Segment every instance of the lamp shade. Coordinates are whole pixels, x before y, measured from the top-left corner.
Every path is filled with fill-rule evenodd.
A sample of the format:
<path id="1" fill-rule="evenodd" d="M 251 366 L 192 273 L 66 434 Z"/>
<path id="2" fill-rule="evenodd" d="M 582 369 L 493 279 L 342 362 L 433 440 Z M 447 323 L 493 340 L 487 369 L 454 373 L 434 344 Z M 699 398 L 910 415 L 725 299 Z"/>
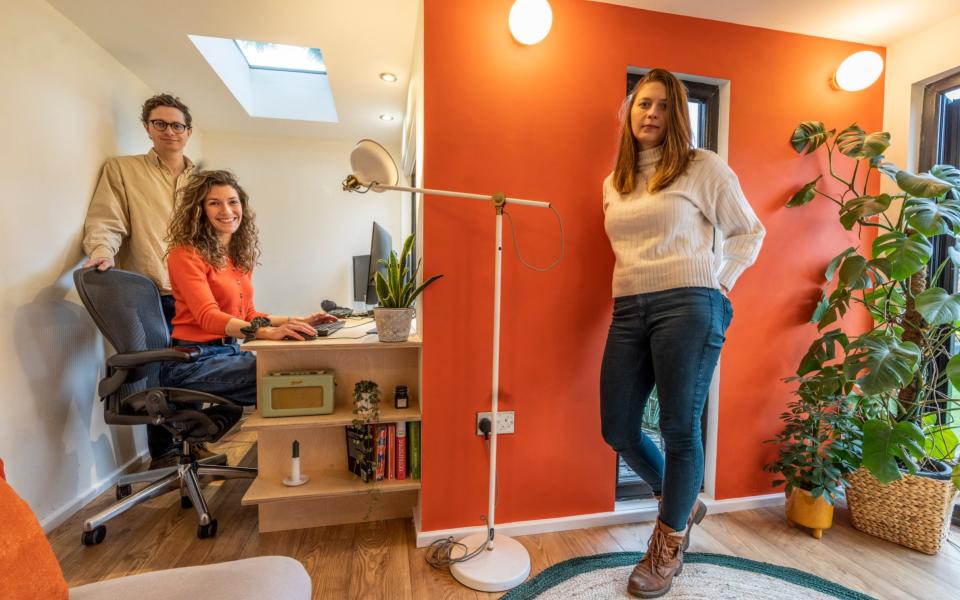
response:
<path id="1" fill-rule="evenodd" d="M 882 73 L 884 65 L 882 57 L 878 53 L 871 51 L 861 51 L 851 55 L 843 61 L 835 73 L 834 82 L 837 87 L 846 91 L 859 91 L 865 89 L 874 83 Z"/>
<path id="2" fill-rule="evenodd" d="M 375 141 L 368 139 L 362 139 L 357 143 L 350 156 L 351 169 L 355 178 L 363 185 L 378 184 L 390 186 L 396 185 L 399 179 L 397 166 L 388 151 L 381 145 Z M 373 187 L 374 191 L 384 191 Z"/>
<path id="3" fill-rule="evenodd" d="M 533 45 L 543 40 L 550 31 L 552 24 L 552 10 L 547 0 L 515 0 L 509 14 L 509 28 L 514 38 L 522 44 Z"/>

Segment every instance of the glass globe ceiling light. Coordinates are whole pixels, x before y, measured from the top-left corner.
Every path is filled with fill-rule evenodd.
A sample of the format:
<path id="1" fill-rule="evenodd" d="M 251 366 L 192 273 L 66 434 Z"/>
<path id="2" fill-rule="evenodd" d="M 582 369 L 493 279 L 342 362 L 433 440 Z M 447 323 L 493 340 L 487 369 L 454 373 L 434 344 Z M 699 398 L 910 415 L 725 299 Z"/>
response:
<path id="1" fill-rule="evenodd" d="M 874 83 L 881 75 L 884 65 L 882 57 L 878 53 L 871 51 L 861 51 L 851 55 L 842 62 L 835 74 L 833 80 L 834 85 L 840 89 L 853 92 L 865 89 Z"/>
<path id="2" fill-rule="evenodd" d="M 547 0 L 515 0 L 509 14 L 509 28 L 514 38 L 519 42 L 526 45 L 533 45 L 538 43 L 546 37 L 552 27 L 552 10 Z"/>

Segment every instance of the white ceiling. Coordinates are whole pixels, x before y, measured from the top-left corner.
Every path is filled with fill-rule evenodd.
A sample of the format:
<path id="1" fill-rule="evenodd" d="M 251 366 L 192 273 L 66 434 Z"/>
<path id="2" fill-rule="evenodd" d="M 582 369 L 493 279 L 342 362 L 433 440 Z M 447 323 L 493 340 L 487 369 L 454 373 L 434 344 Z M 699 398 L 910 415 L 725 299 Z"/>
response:
<path id="1" fill-rule="evenodd" d="M 947 17 L 960 13 L 960 0 L 593 0 L 602 2 L 673 14 L 689 16 L 829 38 L 885 46 L 900 38 L 917 32 Z"/>
<path id="2" fill-rule="evenodd" d="M 413 52 L 419 0 L 47 0 L 153 89 L 177 94 L 191 107 L 198 129 L 252 135 L 312 137 L 327 140 L 355 140 L 366 136 L 399 145 L 402 117 Z M 593 0 L 645 9 L 883 46 L 960 12 L 960 0 Z M 320 48 L 326 61 L 340 123 L 334 124 L 249 117 L 188 39 L 190 34 L 273 42 Z M 400 78 L 394 85 L 381 82 L 378 76 L 383 70 L 395 73 Z M 394 122 L 380 121 L 379 114 L 395 114 Z"/>
<path id="3" fill-rule="evenodd" d="M 315 137 L 319 139 L 353 141 L 366 136 L 399 145 L 402 118 L 413 55 L 418 0 L 65 0 L 47 0 L 154 90 L 174 93 L 190 106 L 196 126 L 202 131 L 217 131 L 251 135 Z M 339 124 L 249 117 L 187 37 L 190 34 L 280 43 L 319 48 L 323 53 L 339 119 Z M 384 70 L 398 75 L 398 81 L 389 85 L 378 78 Z M 393 114 L 397 119 L 389 123 L 379 119 L 380 114 Z"/>

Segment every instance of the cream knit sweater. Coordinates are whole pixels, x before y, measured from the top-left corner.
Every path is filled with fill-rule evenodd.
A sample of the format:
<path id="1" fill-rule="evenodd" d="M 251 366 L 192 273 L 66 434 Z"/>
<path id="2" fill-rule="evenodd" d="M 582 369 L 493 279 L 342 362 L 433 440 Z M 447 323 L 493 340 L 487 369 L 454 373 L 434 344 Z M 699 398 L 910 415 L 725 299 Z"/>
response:
<path id="1" fill-rule="evenodd" d="M 667 188 L 656 193 L 647 192 L 646 182 L 654 173 L 663 149 L 659 147 L 640 152 L 638 163 L 639 173 L 636 190 L 623 196 L 614 188 L 612 172 L 603 182 L 604 226 L 616 258 L 613 276 L 613 297 L 619 297 L 683 287 L 732 288 L 737 279 L 755 260 L 759 252 L 765 230 L 744 196 L 735 173 L 715 154 L 709 151 L 697 150 L 686 171 Z M 719 262 L 713 251 L 715 227 L 721 233 L 723 242 Z"/>

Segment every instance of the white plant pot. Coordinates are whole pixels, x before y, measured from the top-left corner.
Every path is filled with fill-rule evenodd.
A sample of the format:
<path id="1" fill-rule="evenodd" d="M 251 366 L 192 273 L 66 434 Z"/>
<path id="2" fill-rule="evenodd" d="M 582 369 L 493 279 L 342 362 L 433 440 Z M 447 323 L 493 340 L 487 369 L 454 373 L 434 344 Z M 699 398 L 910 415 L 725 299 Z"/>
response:
<path id="1" fill-rule="evenodd" d="M 374 308 L 374 317 L 377 329 L 379 340 L 382 342 L 406 342 L 409 336 L 412 320 L 415 314 L 415 308 Z"/>

